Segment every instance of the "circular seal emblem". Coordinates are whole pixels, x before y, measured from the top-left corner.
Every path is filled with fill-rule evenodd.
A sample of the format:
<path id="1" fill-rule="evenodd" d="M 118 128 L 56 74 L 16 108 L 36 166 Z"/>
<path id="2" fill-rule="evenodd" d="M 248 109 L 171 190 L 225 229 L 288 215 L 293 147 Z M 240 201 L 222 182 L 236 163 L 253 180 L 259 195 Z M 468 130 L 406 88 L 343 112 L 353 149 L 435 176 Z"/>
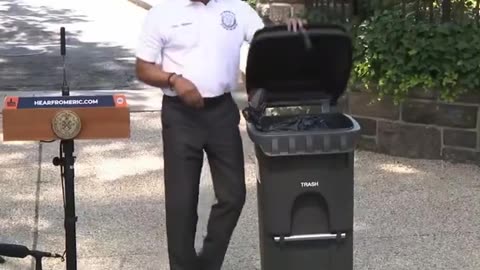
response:
<path id="1" fill-rule="evenodd" d="M 229 11 L 223 11 L 221 14 L 221 26 L 228 30 L 232 30 L 236 28 L 237 27 L 237 23 L 235 14 L 233 12 Z"/>
<path id="2" fill-rule="evenodd" d="M 117 100 L 116 100 L 118 104 L 123 104 L 124 102 L 124 101 L 123 97 L 117 97 Z"/>
<path id="3" fill-rule="evenodd" d="M 52 128 L 54 133 L 60 138 L 66 140 L 72 139 L 76 137 L 80 133 L 81 127 L 81 120 L 79 116 L 75 112 L 68 110 L 64 110 L 59 112 L 53 117 L 52 122 Z"/>

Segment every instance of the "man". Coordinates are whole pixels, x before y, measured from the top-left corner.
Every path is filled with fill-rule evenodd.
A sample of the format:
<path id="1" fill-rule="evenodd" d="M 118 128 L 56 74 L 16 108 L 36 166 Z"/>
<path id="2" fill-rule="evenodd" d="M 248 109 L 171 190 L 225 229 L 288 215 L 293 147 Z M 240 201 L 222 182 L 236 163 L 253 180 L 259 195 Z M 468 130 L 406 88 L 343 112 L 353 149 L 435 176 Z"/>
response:
<path id="1" fill-rule="evenodd" d="M 169 258 L 171 270 L 220 270 L 233 232 L 244 205 L 246 193 L 244 174 L 244 160 L 242 143 L 238 126 L 240 119 L 240 113 L 230 93 L 236 87 L 239 69 L 240 51 L 243 41 L 251 42 L 255 32 L 264 27 L 263 22 L 254 9 L 241 0 L 169 0 L 152 8 L 147 14 L 140 38 L 137 54 L 136 72 L 139 79 L 149 85 L 162 88 L 164 95 L 162 107 L 162 131 L 164 150 L 164 164 L 166 219 Z M 212 208 L 201 254 L 197 255 L 194 248 L 197 219 L 197 207 L 199 191 L 199 184 L 204 152 L 206 152 L 211 169 L 213 184 L 217 202 Z M 303 25 L 297 20 L 289 20 L 289 28 L 296 30 Z"/>

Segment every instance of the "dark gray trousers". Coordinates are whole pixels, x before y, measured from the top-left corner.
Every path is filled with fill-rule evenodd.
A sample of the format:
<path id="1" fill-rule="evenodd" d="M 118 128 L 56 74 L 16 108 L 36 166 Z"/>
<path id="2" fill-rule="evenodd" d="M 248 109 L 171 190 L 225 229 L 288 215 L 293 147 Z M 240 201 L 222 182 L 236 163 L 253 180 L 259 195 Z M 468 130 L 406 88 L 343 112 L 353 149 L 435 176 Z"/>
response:
<path id="1" fill-rule="evenodd" d="M 244 154 L 239 129 L 240 114 L 238 108 L 230 94 L 215 98 L 205 99 L 205 109 L 194 109 L 183 104 L 178 98 L 164 97 L 162 109 L 162 129 L 164 152 L 164 168 L 166 212 L 166 224 L 168 243 L 168 250 L 171 270 L 220 270 L 234 229 L 237 223 L 245 201 L 246 192 L 244 170 Z M 214 191 L 218 202 L 212 207 L 207 228 L 207 235 L 204 241 L 202 252 L 197 256 L 194 246 L 197 222 L 198 218 L 197 211 L 200 175 L 203 162 L 203 150 L 206 154 L 211 169 Z"/>

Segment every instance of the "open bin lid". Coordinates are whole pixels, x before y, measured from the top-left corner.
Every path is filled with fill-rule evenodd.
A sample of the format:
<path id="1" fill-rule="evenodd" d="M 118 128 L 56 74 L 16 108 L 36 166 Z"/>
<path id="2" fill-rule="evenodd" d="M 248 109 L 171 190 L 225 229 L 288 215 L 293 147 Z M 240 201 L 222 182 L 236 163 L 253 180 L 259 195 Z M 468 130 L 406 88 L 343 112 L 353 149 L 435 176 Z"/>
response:
<path id="1" fill-rule="evenodd" d="M 314 99 L 329 99 L 331 104 L 335 104 L 346 89 L 352 66 L 352 43 L 350 37 L 344 28 L 334 25 L 307 25 L 304 32 L 289 32 L 286 26 L 271 26 L 257 31 L 250 45 L 247 61 L 246 74 L 246 87 L 249 99 L 256 89 L 264 88 L 266 92 L 266 103 L 277 102 L 306 101 Z"/>

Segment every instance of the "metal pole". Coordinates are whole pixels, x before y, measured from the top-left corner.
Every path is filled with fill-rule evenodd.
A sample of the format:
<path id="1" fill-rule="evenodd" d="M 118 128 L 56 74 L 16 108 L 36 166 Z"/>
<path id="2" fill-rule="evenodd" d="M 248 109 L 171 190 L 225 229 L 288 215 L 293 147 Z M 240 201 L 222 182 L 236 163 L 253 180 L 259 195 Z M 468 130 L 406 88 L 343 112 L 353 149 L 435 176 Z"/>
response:
<path id="1" fill-rule="evenodd" d="M 74 140 L 62 140 L 64 158 L 62 164 L 64 171 L 65 193 L 65 224 L 66 246 L 66 262 L 67 270 L 77 270 L 77 260 L 76 237 L 76 223 L 77 219 L 75 211 L 75 194 L 74 171 L 74 158 L 73 154 L 74 150 Z"/>
<path id="2" fill-rule="evenodd" d="M 63 177 L 65 193 L 64 197 L 65 205 L 65 221 L 64 225 L 65 229 L 66 259 L 66 266 L 67 270 L 77 270 L 77 260 L 76 237 L 76 225 L 77 217 L 75 211 L 75 198 L 74 165 L 75 159 L 73 155 L 74 151 L 74 140 L 62 140 L 60 143 L 62 147 L 63 157 L 61 164 L 63 171 Z M 62 96 L 70 96 L 70 90 L 67 82 L 65 61 L 66 51 L 66 32 L 64 27 L 61 27 L 60 31 L 61 47 L 61 52 L 63 63 L 63 73 Z"/>

